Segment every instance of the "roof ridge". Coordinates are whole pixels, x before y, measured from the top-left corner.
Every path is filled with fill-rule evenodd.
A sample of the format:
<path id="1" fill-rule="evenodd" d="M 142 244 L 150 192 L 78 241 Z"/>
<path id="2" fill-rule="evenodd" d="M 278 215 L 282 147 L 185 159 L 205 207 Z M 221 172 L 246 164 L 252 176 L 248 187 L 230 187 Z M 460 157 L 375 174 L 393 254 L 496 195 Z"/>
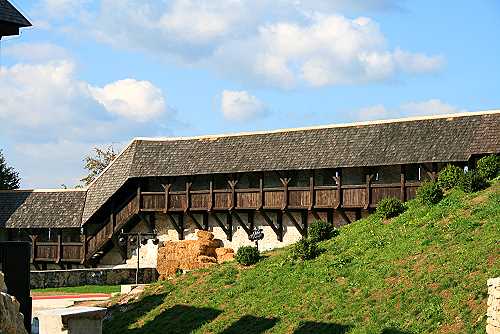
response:
<path id="1" fill-rule="evenodd" d="M 70 188 L 68 189 L 20 189 L 4 190 L 0 190 L 0 193 L 9 193 L 24 192 L 41 193 L 45 193 L 66 192 L 81 192 L 85 191 L 86 193 L 87 189 L 85 188 Z"/>
<path id="2" fill-rule="evenodd" d="M 324 129 L 338 128 L 364 126 L 371 125 L 407 122 L 440 119 L 462 117 L 467 117 L 494 114 L 500 113 L 500 109 L 492 109 L 492 110 L 469 112 L 465 112 L 446 114 L 421 116 L 417 116 L 382 120 L 366 121 L 343 123 L 337 123 L 305 127 L 289 128 L 285 128 L 270 130 L 247 131 L 245 132 L 221 134 L 190 136 L 166 137 L 136 137 L 131 141 L 166 141 L 189 140 L 195 140 L 210 139 L 214 140 L 219 138 L 245 136 L 269 134 L 302 131 Z"/>

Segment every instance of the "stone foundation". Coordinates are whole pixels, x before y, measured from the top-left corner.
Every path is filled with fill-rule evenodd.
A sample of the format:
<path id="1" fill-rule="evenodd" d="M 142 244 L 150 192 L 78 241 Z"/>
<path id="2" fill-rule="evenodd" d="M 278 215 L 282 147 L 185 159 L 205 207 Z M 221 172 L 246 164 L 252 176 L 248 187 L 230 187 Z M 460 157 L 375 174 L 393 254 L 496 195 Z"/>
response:
<path id="1" fill-rule="evenodd" d="M 122 268 L 118 269 L 108 268 L 95 268 L 91 269 L 60 270 L 42 271 L 31 271 L 31 289 L 67 287 L 89 285 L 110 285 L 133 284 L 135 283 L 136 270 L 132 268 Z M 157 272 L 155 268 L 141 268 L 139 272 L 139 283 L 150 283 L 156 281 L 158 276 Z"/>
<path id="2" fill-rule="evenodd" d="M 500 277 L 496 277 L 498 278 L 489 279 L 487 283 L 488 285 L 488 293 L 489 295 L 488 300 L 487 321 L 486 334 L 500 334 Z"/>

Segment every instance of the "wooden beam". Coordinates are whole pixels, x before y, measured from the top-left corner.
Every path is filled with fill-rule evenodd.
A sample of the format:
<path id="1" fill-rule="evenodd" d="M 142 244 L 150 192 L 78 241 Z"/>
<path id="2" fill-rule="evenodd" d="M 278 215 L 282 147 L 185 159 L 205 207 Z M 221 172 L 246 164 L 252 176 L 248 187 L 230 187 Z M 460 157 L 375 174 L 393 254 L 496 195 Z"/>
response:
<path id="1" fill-rule="evenodd" d="M 203 224 L 204 230 L 208 231 L 209 229 L 209 219 L 208 212 L 203 212 L 202 216 L 203 222 Z"/>
<path id="2" fill-rule="evenodd" d="M 400 168 L 400 199 L 402 202 L 406 201 L 406 167 L 405 165 L 401 165 Z"/>
<path id="3" fill-rule="evenodd" d="M 170 194 L 169 196 L 170 190 L 172 185 L 170 184 L 162 184 L 163 189 L 164 187 L 165 195 L 164 204 L 164 208 L 163 212 L 166 213 L 168 212 L 169 206 Z"/>
<path id="4" fill-rule="evenodd" d="M 215 200 L 214 202 L 213 182 L 212 179 L 209 183 L 210 200 L 209 207 L 208 212 L 209 210 L 209 212 L 213 210 Z"/>
<path id="5" fill-rule="evenodd" d="M 341 216 L 344 220 L 346 222 L 349 224 L 353 223 L 352 222 L 349 218 L 345 213 L 343 209 L 338 209 L 337 211 Z"/>
<path id="6" fill-rule="evenodd" d="M 322 220 L 322 219 L 319 215 L 315 210 L 310 210 L 311 213 L 316 220 Z"/>
<path id="7" fill-rule="evenodd" d="M 310 198 L 311 202 L 310 203 L 309 210 L 311 210 L 314 208 L 315 202 L 314 179 L 314 171 L 311 171 L 310 179 L 309 182 L 309 186 Z"/>
<path id="8" fill-rule="evenodd" d="M 232 214 L 236 219 L 243 229 L 244 229 L 249 237 L 252 232 L 252 231 L 251 227 L 246 225 L 243 221 L 238 212 L 234 211 L 232 211 Z"/>
<path id="9" fill-rule="evenodd" d="M 296 219 L 291 212 L 287 211 L 284 211 L 284 212 L 292 223 L 297 229 L 302 236 L 305 237 L 307 236 L 307 215 L 305 221 L 303 216 L 301 211 L 301 214 L 302 226 L 298 223 Z"/>
<path id="10" fill-rule="evenodd" d="M 178 223 L 175 219 L 172 214 L 167 214 L 167 216 L 174 227 L 178 233 L 179 239 L 180 240 L 184 240 L 184 227 L 183 216 L 182 214 L 178 215 Z"/>
<path id="11" fill-rule="evenodd" d="M 267 214 L 264 210 L 262 210 L 258 212 L 260 212 L 262 216 L 266 221 L 268 225 L 272 228 L 275 233 L 277 237 L 278 241 L 283 241 L 283 233 L 282 216 L 282 212 L 278 210 L 277 214 L 276 225 L 273 221 Z"/>
<path id="12" fill-rule="evenodd" d="M 231 241 L 232 241 L 232 218 L 231 214 L 227 213 L 226 216 L 226 222 L 228 226 L 226 228 L 226 226 L 220 219 L 217 214 L 217 213 L 213 212 L 212 215 L 217 223 L 222 229 L 225 233 L 228 240 Z"/>
<path id="13" fill-rule="evenodd" d="M 204 227 L 203 227 L 192 213 L 188 211 L 189 212 L 186 212 L 187 215 L 196 226 L 198 229 L 203 230 L 204 230 Z"/>
<path id="14" fill-rule="evenodd" d="M 338 201 L 336 206 L 335 209 L 338 209 L 342 207 L 343 203 L 342 184 L 341 170 L 338 171 L 338 176 L 335 176 L 333 177 L 336 183 L 337 187 L 337 195 Z"/>
<path id="15" fill-rule="evenodd" d="M 137 188 L 137 212 L 140 212 L 141 208 L 141 189 L 140 184 Z"/>
<path id="16" fill-rule="evenodd" d="M 236 191 L 235 189 L 238 182 L 238 180 L 228 180 L 228 183 L 231 189 L 231 205 L 229 209 L 230 210 L 234 209 L 236 206 Z"/>
<path id="17" fill-rule="evenodd" d="M 184 211 L 187 212 L 190 210 L 191 204 L 191 199 L 190 192 L 192 184 L 191 182 L 186 182 L 186 207 Z"/>
<path id="18" fill-rule="evenodd" d="M 281 183 L 282 182 L 284 190 L 283 202 L 282 207 L 281 209 L 283 210 L 287 209 L 288 205 L 289 196 L 288 195 L 288 185 L 291 180 L 291 178 L 280 178 Z"/>
<path id="19" fill-rule="evenodd" d="M 56 261 L 55 261 L 57 264 L 60 263 L 62 256 L 62 231 L 60 228 L 57 232 L 57 254 Z"/>
<path id="20" fill-rule="evenodd" d="M 374 176 L 373 174 L 369 175 L 366 175 L 366 192 L 365 203 L 364 208 L 367 209 L 369 208 L 371 200 L 371 182 Z"/>
<path id="21" fill-rule="evenodd" d="M 263 178 L 262 174 L 259 178 L 259 187 L 260 199 L 260 203 L 258 209 L 261 210 L 264 206 L 265 201 L 264 194 L 264 189 Z"/>

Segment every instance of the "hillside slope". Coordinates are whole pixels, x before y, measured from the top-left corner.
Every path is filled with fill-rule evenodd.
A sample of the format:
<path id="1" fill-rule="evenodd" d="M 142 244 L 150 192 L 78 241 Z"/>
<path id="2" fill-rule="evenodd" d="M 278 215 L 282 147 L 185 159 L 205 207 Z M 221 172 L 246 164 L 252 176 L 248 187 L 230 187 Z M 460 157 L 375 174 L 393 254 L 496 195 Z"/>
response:
<path id="1" fill-rule="evenodd" d="M 409 209 L 399 217 L 385 223 L 373 215 L 342 229 L 339 236 L 321 244 L 324 251 L 316 260 L 295 263 L 289 259 L 289 251 L 285 249 L 268 254 L 267 258 L 251 268 L 243 268 L 234 263 L 222 265 L 209 270 L 196 271 L 169 282 L 155 284 L 138 302 L 124 306 L 114 306 L 111 318 L 105 322 L 104 333 L 387 333 L 484 333 L 487 293 L 486 278 L 500 276 L 499 254 L 500 220 L 500 182 L 496 182 L 493 186 L 481 192 L 469 195 L 457 190 L 451 192 L 437 205 L 430 208 L 413 201 L 408 203 Z"/>

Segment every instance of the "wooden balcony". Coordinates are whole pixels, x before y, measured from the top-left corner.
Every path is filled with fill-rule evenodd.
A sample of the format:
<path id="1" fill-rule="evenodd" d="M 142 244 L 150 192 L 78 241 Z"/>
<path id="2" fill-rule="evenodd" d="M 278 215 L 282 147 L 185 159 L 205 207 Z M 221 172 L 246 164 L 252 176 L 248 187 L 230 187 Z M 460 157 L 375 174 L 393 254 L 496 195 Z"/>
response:
<path id="1" fill-rule="evenodd" d="M 222 211 L 235 209 L 242 210 L 309 210 L 320 209 L 318 210 L 343 208 L 350 209 L 362 209 L 375 208 L 381 199 L 387 197 L 396 197 L 405 201 L 415 197 L 415 190 L 421 183 L 410 182 L 387 184 L 374 184 L 368 182 L 364 185 L 318 186 L 302 187 L 287 187 L 231 189 L 211 189 L 190 191 L 188 186 L 186 191 L 170 191 L 167 187 L 165 192 L 140 192 L 139 211 L 147 212 Z"/>

